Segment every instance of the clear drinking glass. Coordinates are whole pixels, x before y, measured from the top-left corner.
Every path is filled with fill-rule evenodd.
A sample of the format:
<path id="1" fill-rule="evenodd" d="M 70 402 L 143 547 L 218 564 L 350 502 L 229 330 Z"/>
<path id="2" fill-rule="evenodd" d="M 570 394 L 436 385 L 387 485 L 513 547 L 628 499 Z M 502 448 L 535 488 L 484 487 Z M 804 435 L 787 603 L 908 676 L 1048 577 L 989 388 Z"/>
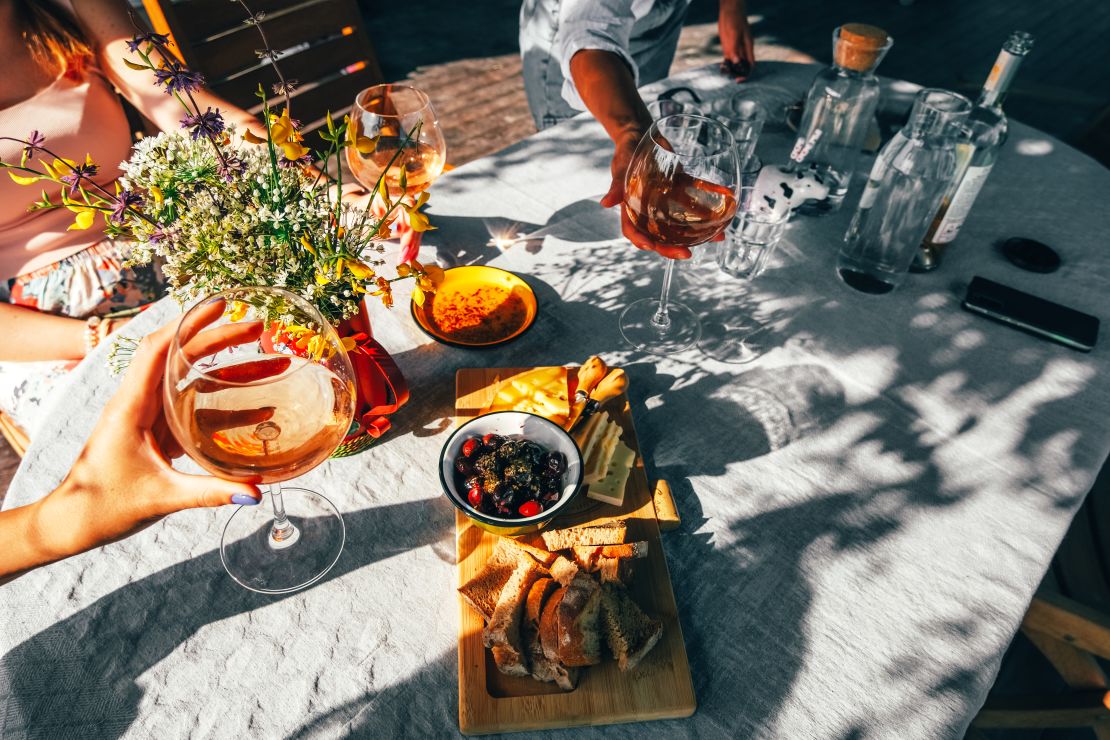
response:
<path id="1" fill-rule="evenodd" d="M 731 226 L 726 230 L 726 239 L 718 246 L 718 264 L 721 270 L 733 277 L 750 281 L 762 272 L 770 256 L 782 238 L 790 214 L 789 210 L 778 210 L 757 208 L 738 215 Z"/>
<path id="2" fill-rule="evenodd" d="M 623 210 L 625 219 L 653 243 L 674 247 L 693 247 L 717 237 L 733 218 L 737 205 L 739 169 L 732 134 L 720 123 L 706 117 L 683 114 L 667 117 L 655 122 L 636 148 L 626 174 Z M 675 260 L 667 259 L 660 299 L 643 299 L 630 304 L 620 316 L 620 329 L 625 339 L 636 348 L 657 354 L 668 354 L 688 348 L 696 343 L 700 333 L 700 321 L 691 309 L 670 299 Z"/>
<path id="3" fill-rule="evenodd" d="M 956 142 L 964 133 L 964 124 L 973 105 L 966 97 L 943 89 L 925 88 L 918 93 L 908 123 L 880 150 L 838 256 L 837 269 L 842 281 L 861 292 L 880 294 L 891 291 L 901 284 L 951 181 L 957 172 Z"/>
<path id="4" fill-rule="evenodd" d="M 659 99 L 650 101 L 645 104 L 653 121 L 659 120 L 668 116 L 682 114 L 686 114 L 701 115 L 701 111 L 695 104 L 671 99 Z"/>
<path id="5" fill-rule="evenodd" d="M 350 122 L 359 137 L 377 138 L 376 147 L 368 155 L 353 147 L 347 147 L 347 164 L 355 177 L 365 188 L 372 189 L 388 166 L 384 181 L 392 199 L 404 194 L 412 195 L 428 188 L 443 171 L 446 155 L 446 142 L 430 99 L 422 90 L 406 85 L 382 84 L 365 89 L 357 95 L 350 116 Z M 413 138 L 405 144 L 406 136 L 415 129 Z"/>
<path id="6" fill-rule="evenodd" d="M 307 472 L 328 458 L 347 434 L 354 414 L 355 385 L 351 363 L 336 333 L 313 305 L 281 288 L 230 289 L 196 305 L 186 314 L 173 340 L 167 360 L 164 385 L 166 416 L 170 429 L 185 452 L 206 471 L 225 479 L 268 484 L 272 512 L 265 505 L 241 505 L 226 523 L 221 544 L 221 560 L 232 578 L 250 590 L 266 593 L 287 593 L 313 584 L 333 566 L 343 548 L 346 530 L 336 507 L 321 494 L 298 488 L 282 488 L 281 483 Z"/>
<path id="7" fill-rule="evenodd" d="M 728 100 L 727 104 L 717 118 L 728 127 L 734 138 L 738 158 L 740 162 L 745 163 L 753 156 L 757 141 L 767 119 L 766 111 L 761 104 L 756 101 L 739 96 L 734 96 Z"/>

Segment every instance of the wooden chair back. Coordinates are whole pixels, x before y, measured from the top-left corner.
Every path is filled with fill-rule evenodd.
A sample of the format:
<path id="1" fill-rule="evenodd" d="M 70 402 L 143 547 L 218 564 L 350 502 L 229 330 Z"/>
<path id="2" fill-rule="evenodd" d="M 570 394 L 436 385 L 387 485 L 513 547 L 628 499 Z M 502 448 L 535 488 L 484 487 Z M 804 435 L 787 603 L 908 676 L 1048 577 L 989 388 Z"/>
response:
<path id="1" fill-rule="evenodd" d="M 291 103 L 291 114 L 308 133 L 322 125 L 327 110 L 339 117 L 350 108 L 358 91 L 384 80 L 355 0 L 248 0 L 251 11 L 264 17 L 260 23 L 272 49 L 280 55 L 279 65 L 286 80 L 298 82 Z M 257 55 L 263 44 L 257 28 L 246 22 L 246 12 L 241 4 L 224 0 L 142 0 L 156 32 L 169 35 L 180 58 L 189 68 L 204 74 L 208 88 L 233 103 L 257 115 L 263 106 L 256 94 L 260 83 L 273 107 L 283 106 L 282 96 L 272 90 L 278 78 L 268 62 Z"/>
<path id="2" fill-rule="evenodd" d="M 992 693 L 973 723 L 973 729 L 1089 728 L 1097 740 L 1110 740 L 1110 681 L 1103 667 L 1110 661 L 1110 496 L 1110 461 L 1107 461 L 1077 514 L 1054 559 L 1053 565 L 1023 620 L 1021 631 L 1054 668 L 1068 688 L 1067 692 L 1040 696 L 1005 696 Z"/>

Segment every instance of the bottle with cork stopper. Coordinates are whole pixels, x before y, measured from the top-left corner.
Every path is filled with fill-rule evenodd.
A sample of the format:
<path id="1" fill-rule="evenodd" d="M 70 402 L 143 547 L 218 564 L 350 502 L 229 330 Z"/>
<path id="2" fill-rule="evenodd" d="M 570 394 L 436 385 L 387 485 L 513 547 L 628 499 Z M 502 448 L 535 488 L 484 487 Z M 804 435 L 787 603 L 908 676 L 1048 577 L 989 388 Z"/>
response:
<path id="1" fill-rule="evenodd" d="M 847 23 L 833 31 L 833 64 L 817 74 L 808 91 L 796 141 L 790 155 L 789 172 L 814 178 L 822 186 L 818 191 L 826 196 L 809 200 L 797 208 L 797 212 L 810 215 L 819 215 L 839 209 L 850 186 L 867 133 L 879 103 L 880 87 L 875 71 L 894 41 L 882 28 L 860 23 Z"/>

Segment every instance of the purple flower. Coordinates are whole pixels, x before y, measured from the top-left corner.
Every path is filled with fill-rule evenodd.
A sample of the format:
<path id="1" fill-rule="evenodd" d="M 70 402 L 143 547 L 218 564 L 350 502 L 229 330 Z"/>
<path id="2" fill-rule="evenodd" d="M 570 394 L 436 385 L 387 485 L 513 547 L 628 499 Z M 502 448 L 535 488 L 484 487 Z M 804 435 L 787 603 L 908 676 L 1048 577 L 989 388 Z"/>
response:
<path id="1" fill-rule="evenodd" d="M 33 130 L 27 138 L 24 149 L 24 156 L 29 157 L 33 155 L 38 150 L 42 150 L 46 142 L 45 136 L 37 130 Z"/>
<path id="2" fill-rule="evenodd" d="M 158 226 L 148 235 L 147 240 L 151 245 L 159 245 L 165 241 L 173 238 L 174 234 L 172 230 Z"/>
<path id="3" fill-rule="evenodd" d="M 284 169 L 291 169 L 291 168 L 308 166 L 312 163 L 312 159 L 311 155 L 307 155 L 295 160 L 289 160 L 283 155 L 278 158 L 278 167 Z"/>
<path id="4" fill-rule="evenodd" d="M 232 182 L 236 177 L 246 172 L 246 163 L 239 158 L 228 153 L 217 167 L 217 172 L 226 182 Z"/>
<path id="5" fill-rule="evenodd" d="M 117 196 L 114 203 L 115 207 L 113 211 L 109 216 L 109 219 L 116 223 L 122 223 L 125 214 L 128 209 L 141 206 L 144 202 L 143 198 L 138 194 L 124 188 Z"/>
<path id="6" fill-rule="evenodd" d="M 176 63 L 172 63 L 165 67 L 155 70 L 155 75 L 158 83 L 165 85 L 167 93 L 186 93 L 198 91 L 204 84 L 203 76 Z"/>
<path id="7" fill-rule="evenodd" d="M 76 194 L 83 179 L 90 179 L 98 173 L 99 167 L 95 164 L 87 163 L 75 165 L 69 174 L 61 176 L 59 180 L 69 186 L 69 194 L 72 198 Z"/>
<path id="8" fill-rule="evenodd" d="M 142 45 L 149 44 L 153 44 L 156 46 L 165 46 L 169 43 L 169 39 L 167 35 L 154 33 L 138 34 L 126 43 L 132 53 L 137 52 Z"/>
<path id="9" fill-rule="evenodd" d="M 191 128 L 191 137 L 194 141 L 203 136 L 214 137 L 224 131 L 225 124 L 217 108 L 214 112 L 210 106 L 206 112 L 194 115 L 190 114 L 180 121 L 183 128 Z"/>

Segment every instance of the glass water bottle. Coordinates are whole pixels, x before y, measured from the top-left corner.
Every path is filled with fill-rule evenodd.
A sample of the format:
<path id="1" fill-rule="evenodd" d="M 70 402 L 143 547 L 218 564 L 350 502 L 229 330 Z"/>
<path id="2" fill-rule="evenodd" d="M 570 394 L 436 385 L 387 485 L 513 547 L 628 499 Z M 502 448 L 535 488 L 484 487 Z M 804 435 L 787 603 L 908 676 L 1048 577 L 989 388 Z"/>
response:
<path id="1" fill-rule="evenodd" d="M 814 215 L 835 211 L 840 207 L 848 190 L 863 144 L 879 103 L 880 85 L 874 72 L 894 42 L 885 31 L 874 26 L 852 23 L 838 27 L 833 34 L 833 64 L 817 74 L 808 92 L 797 138 L 791 153 L 789 169 L 793 172 L 811 175 L 829 189 L 827 197 L 807 201 L 795 210 L 800 213 Z"/>
<path id="2" fill-rule="evenodd" d="M 958 145 L 959 171 L 935 216 L 911 268 L 915 271 L 923 272 L 932 270 L 939 266 L 942 253 L 946 246 L 955 240 L 999 154 L 1008 134 L 1008 122 L 1001 106 L 1007 91 L 1024 57 L 1033 47 L 1033 35 L 1022 31 L 1014 31 L 1008 38 L 994 64 L 968 120 L 969 140 Z"/>
<path id="3" fill-rule="evenodd" d="M 945 90 L 926 88 L 918 93 L 908 122 L 898 134 L 882 148 L 874 165 L 839 254 L 837 268 L 841 279 L 851 287 L 867 293 L 887 293 L 901 284 L 933 216 L 957 171 L 956 142 L 965 132 L 965 123 L 973 104 L 966 97 Z"/>

